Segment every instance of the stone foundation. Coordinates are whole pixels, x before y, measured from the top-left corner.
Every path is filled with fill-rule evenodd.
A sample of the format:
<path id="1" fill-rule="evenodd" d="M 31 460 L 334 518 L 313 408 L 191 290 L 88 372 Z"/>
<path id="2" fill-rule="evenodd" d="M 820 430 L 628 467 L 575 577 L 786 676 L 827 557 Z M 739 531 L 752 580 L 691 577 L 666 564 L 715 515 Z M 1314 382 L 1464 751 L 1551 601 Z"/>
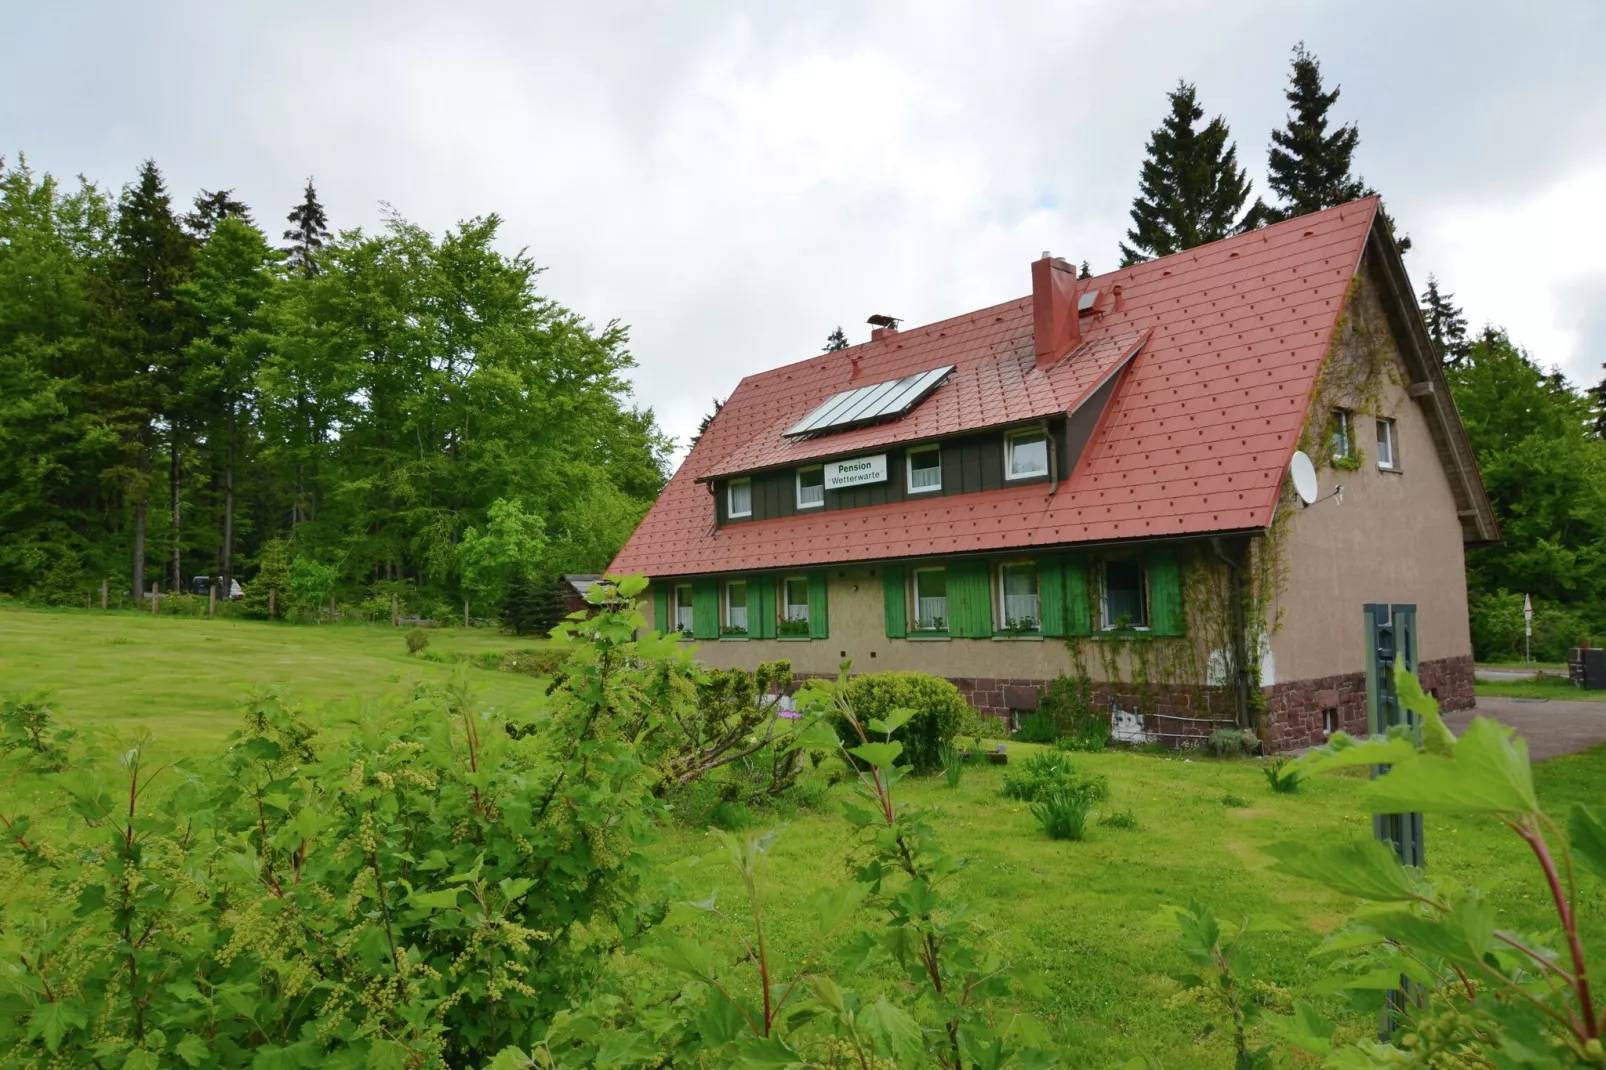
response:
<path id="1" fill-rule="evenodd" d="M 1336 729 L 1361 738 L 1370 734 L 1364 671 L 1323 678 L 1281 683 L 1263 689 L 1266 701 L 1265 722 L 1268 747 L 1275 752 L 1320 745 Z M 1474 662 L 1470 654 L 1422 662 L 1417 673 L 1425 691 L 1437 698 L 1442 710 L 1458 710 L 1473 707 Z"/>

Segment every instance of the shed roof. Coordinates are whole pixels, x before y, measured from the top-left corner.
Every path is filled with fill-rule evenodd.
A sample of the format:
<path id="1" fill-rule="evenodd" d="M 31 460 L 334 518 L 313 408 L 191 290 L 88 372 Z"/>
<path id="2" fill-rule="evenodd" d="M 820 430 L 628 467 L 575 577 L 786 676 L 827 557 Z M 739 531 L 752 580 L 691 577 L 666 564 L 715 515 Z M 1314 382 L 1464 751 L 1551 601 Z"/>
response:
<path id="1" fill-rule="evenodd" d="M 1372 197 L 1083 281 L 1080 292 L 1099 291 L 1092 312 L 1081 316 L 1082 343 L 1066 357 L 1041 370 L 1034 361 L 1033 298 L 1028 296 L 743 378 L 609 568 L 611 573 L 675 576 L 1262 529 L 1269 526 L 1322 362 L 1379 209 Z M 1070 412 L 1117 370 L 1119 385 L 1073 470 L 1051 495 L 1043 484 L 717 526 L 710 479 Z M 923 403 L 899 421 L 798 440 L 783 432 L 833 393 L 950 364 L 956 369 Z"/>

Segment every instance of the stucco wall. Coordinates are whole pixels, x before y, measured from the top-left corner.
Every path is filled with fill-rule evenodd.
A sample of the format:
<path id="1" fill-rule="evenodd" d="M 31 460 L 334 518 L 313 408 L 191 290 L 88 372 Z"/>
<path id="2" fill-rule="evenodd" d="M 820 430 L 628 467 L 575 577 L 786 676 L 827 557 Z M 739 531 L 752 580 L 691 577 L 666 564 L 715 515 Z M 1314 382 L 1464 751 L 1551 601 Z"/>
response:
<path id="1" fill-rule="evenodd" d="M 1313 404 L 1310 427 L 1323 427 L 1332 406 L 1354 409 L 1354 436 L 1365 458 L 1356 472 L 1318 465 L 1319 490 L 1324 496 L 1343 486 L 1343 504 L 1328 499 L 1306 509 L 1285 496 L 1278 543 L 1287 582 L 1269 607 L 1270 645 L 1275 676 L 1264 683 L 1317 679 L 1364 669 L 1363 603 L 1415 603 L 1423 661 L 1471 655 L 1462 530 L 1449 481 L 1438 459 L 1423 411 L 1407 392 L 1405 373 L 1370 273 L 1363 270 L 1330 359 L 1360 369 L 1374 364 L 1367 350 L 1380 346 L 1391 373 L 1374 377 L 1372 388 L 1353 388 L 1354 376 L 1335 374 Z M 1380 416 L 1396 420 L 1399 471 L 1378 469 L 1374 421 Z"/>

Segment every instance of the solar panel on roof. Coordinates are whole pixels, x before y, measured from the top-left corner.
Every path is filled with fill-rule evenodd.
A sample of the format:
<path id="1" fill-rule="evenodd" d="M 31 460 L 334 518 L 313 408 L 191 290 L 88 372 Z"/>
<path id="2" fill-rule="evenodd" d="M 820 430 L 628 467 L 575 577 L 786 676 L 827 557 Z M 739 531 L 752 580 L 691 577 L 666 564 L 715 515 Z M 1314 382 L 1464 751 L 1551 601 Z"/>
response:
<path id="1" fill-rule="evenodd" d="M 786 437 L 797 437 L 874 422 L 878 420 L 901 417 L 921 401 L 954 370 L 954 364 L 898 379 L 877 383 L 832 395 L 784 433 Z"/>

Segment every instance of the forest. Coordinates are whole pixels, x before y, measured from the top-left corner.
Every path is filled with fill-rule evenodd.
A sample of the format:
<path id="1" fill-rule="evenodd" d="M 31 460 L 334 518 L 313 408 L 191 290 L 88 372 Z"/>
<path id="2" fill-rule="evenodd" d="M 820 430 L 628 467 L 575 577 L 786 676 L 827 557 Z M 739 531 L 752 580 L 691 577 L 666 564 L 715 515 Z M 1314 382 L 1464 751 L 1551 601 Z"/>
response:
<path id="1" fill-rule="evenodd" d="M 0 590 L 38 604 L 80 604 L 136 605 L 153 586 L 167 592 L 244 583 L 245 606 L 266 614 L 272 585 L 275 615 L 315 612 L 336 596 L 348 613 L 389 617 L 392 595 L 408 615 L 451 618 L 470 600 L 492 617 L 510 582 L 543 574 L 602 570 L 661 488 L 672 443 L 629 394 L 627 331 L 615 321 L 598 328 L 538 292 L 540 269 L 528 255 L 500 250 L 496 215 L 472 219 L 437 237 L 392 212 L 379 232 L 332 231 L 311 179 L 278 243 L 230 191 L 203 191 L 181 212 L 152 160 L 115 196 L 83 178 L 72 189 L 19 157 L 0 167 Z"/>

